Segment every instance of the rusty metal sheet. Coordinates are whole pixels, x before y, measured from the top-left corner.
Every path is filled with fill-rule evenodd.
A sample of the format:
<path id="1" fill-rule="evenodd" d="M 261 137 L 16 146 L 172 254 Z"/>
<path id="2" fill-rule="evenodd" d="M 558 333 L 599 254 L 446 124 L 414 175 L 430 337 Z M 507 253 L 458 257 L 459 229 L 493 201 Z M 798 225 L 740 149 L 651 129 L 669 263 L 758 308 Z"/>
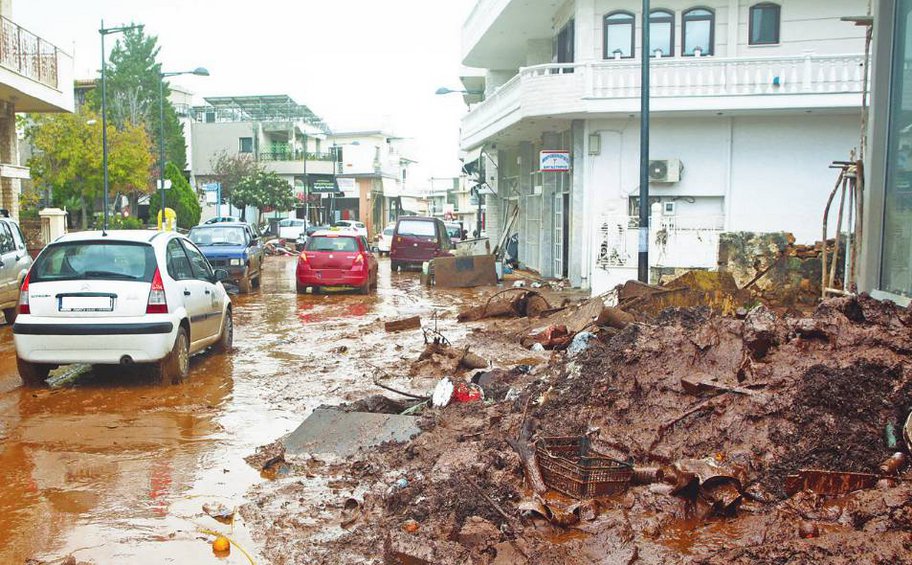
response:
<path id="1" fill-rule="evenodd" d="M 810 490 L 818 494 L 831 495 L 841 495 L 857 490 L 873 488 L 881 477 L 875 474 L 816 470 L 799 470 L 797 474 L 787 476 L 785 480 L 785 491 L 790 496 L 804 490 Z"/>

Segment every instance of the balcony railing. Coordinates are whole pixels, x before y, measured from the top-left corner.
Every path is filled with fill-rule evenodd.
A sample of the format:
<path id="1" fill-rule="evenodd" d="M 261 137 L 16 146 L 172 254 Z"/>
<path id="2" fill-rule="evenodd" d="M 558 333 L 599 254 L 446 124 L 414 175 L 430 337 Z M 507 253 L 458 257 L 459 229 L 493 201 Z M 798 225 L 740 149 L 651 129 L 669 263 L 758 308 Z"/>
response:
<path id="1" fill-rule="evenodd" d="M 318 153 L 310 152 L 306 153 L 302 151 L 289 151 L 275 151 L 259 152 L 259 159 L 262 161 L 304 161 L 306 156 L 306 160 L 311 161 L 333 161 L 335 157 L 332 153 Z"/>
<path id="2" fill-rule="evenodd" d="M 774 97 L 862 93 L 865 69 L 863 55 L 808 55 L 803 56 L 752 58 L 718 58 L 714 57 L 657 59 L 651 62 L 650 97 L 656 101 L 654 110 L 709 110 L 720 106 L 720 102 L 705 102 L 707 98 L 728 98 L 728 107 L 756 108 L 768 103 L 772 107 L 814 105 L 801 98 L 777 104 L 771 101 Z M 463 126 L 464 140 L 470 146 L 526 117 L 574 113 L 625 112 L 636 111 L 640 94 L 640 66 L 638 61 L 594 61 L 583 63 L 549 64 L 523 68 L 466 116 Z"/>
<path id="3" fill-rule="evenodd" d="M 58 51 L 57 47 L 5 18 L 0 18 L 0 65 L 24 76 L 58 90 Z"/>

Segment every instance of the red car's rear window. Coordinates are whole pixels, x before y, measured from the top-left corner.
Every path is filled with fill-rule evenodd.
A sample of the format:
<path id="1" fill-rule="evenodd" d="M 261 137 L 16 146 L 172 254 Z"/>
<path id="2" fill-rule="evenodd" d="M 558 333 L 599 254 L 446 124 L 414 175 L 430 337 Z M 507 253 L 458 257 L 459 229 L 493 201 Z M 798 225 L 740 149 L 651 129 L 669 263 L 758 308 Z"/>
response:
<path id="1" fill-rule="evenodd" d="M 357 240 L 353 237 L 312 236 L 308 240 L 304 250 L 316 252 L 355 252 L 359 251 Z"/>

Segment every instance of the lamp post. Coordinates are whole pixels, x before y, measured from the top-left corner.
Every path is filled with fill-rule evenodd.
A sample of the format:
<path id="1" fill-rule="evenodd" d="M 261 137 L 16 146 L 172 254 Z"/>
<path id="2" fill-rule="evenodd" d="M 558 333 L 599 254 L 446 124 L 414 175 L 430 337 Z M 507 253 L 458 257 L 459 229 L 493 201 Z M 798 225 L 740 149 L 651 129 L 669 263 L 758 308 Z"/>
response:
<path id="1" fill-rule="evenodd" d="M 649 143 L 650 95 L 649 91 L 650 77 L 650 0 L 642 0 L 642 13 L 641 86 L 640 139 L 640 169 L 639 214 L 638 278 L 640 282 L 649 283 L 649 258 L 648 260 L 650 221 L 649 186 Z"/>
<path id="2" fill-rule="evenodd" d="M 191 74 L 197 76 L 209 76 L 209 71 L 201 66 L 191 71 L 169 72 L 160 72 L 160 78 L 159 82 L 160 90 L 160 136 L 159 143 L 160 154 L 159 158 L 160 178 L 159 178 L 161 226 L 164 230 L 167 221 L 166 208 L 165 175 L 165 147 L 164 124 L 164 79 L 168 77 Z M 220 199 L 220 190 L 218 196 Z"/>
<path id="3" fill-rule="evenodd" d="M 103 220 L 103 233 L 106 233 L 108 225 L 108 200 L 109 186 L 107 141 L 106 116 L 106 63 L 105 36 L 111 34 L 124 32 L 135 29 L 141 29 L 145 26 L 141 24 L 106 28 L 102 19 L 99 31 L 101 42 L 101 54 L 102 102 L 103 158 L 103 207 L 104 211 Z"/>

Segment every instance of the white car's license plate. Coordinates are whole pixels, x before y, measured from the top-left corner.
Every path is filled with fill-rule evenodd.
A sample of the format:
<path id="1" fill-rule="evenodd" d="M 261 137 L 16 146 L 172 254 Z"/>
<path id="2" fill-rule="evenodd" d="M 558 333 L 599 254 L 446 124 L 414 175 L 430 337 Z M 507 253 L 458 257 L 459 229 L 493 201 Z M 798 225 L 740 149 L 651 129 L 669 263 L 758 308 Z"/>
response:
<path id="1" fill-rule="evenodd" d="M 114 300 L 113 296 L 60 296 L 59 301 L 58 310 L 62 312 L 109 312 L 113 310 Z"/>

